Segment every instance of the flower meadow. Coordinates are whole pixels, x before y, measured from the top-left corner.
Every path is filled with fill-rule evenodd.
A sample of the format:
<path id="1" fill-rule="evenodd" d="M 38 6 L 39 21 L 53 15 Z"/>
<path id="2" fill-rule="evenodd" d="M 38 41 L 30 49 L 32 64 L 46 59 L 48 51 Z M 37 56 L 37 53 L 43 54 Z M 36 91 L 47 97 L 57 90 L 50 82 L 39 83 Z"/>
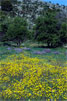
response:
<path id="1" fill-rule="evenodd" d="M 67 99 L 67 93 L 66 95 L 67 85 L 67 68 L 65 65 L 64 67 L 56 65 L 57 66 L 53 65 L 50 64 L 46 63 L 45 64 L 45 60 L 36 58 L 37 57 L 33 58 L 28 56 L 26 56 L 21 53 L 18 55 L 12 55 L 8 57 L 7 58 L 5 61 L 3 60 L 0 61 L 0 98 L 5 99 L 9 99 L 13 100 L 11 99 L 21 100 L 23 101 L 25 99 L 30 99 L 32 101 L 32 99 L 37 99 L 41 98 L 39 99 L 44 99 L 44 101 L 46 101 L 47 98 L 47 101 L 50 101 L 50 99 L 54 99 L 54 101 L 57 101 L 55 100 L 60 99 L 64 101 Z M 44 62 L 44 63 L 42 62 L 43 60 Z M 33 100 L 35 101 L 37 100 Z"/>

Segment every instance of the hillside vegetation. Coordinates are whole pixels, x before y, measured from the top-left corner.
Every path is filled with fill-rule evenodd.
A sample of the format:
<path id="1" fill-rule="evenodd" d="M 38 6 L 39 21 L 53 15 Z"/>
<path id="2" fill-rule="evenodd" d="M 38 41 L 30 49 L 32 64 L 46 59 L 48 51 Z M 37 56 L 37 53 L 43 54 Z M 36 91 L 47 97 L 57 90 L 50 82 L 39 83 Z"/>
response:
<path id="1" fill-rule="evenodd" d="M 66 35 L 67 28 L 66 28 L 67 26 L 66 21 L 67 19 L 65 13 L 66 15 L 66 8 L 67 10 L 66 6 L 60 7 L 58 4 L 56 5 L 49 3 L 38 1 L 37 0 L 32 2 L 33 1 L 27 1 L 23 0 L 23 2 L 19 2 L 15 3 L 11 1 L 6 0 L 4 1 L 5 0 L 1 1 L 1 5 L 0 18 L 0 40 L 3 42 L 8 41 L 12 41 L 16 43 L 19 47 L 20 45 L 23 41 L 30 40 L 34 40 L 42 42 L 47 44 L 49 48 L 50 47 L 54 47 L 61 46 L 67 43 L 67 33 Z"/>

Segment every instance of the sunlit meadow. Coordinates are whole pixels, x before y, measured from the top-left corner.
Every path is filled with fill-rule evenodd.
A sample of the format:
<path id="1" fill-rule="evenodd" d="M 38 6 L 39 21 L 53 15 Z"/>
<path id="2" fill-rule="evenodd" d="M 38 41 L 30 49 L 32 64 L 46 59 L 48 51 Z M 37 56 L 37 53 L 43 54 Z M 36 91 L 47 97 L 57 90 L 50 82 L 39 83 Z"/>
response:
<path id="1" fill-rule="evenodd" d="M 50 101 L 50 99 L 53 99 L 55 101 L 59 99 L 63 100 L 61 101 L 66 101 L 67 97 L 66 91 L 67 87 L 67 65 L 66 67 L 67 62 L 65 60 L 64 65 L 59 65 L 55 62 L 57 62 L 56 59 L 52 59 L 50 63 L 46 57 L 45 59 L 41 59 L 36 56 L 37 57 L 30 56 L 29 51 L 28 53 L 22 52 L 18 54 L 16 54 L 10 55 L 5 58 L 6 59 L 1 59 L 0 62 L 0 97 L 1 99 L 5 99 L 6 100 L 11 99 L 11 101 L 14 101 L 18 99 L 19 100 L 26 101 L 30 100 L 28 101 Z M 51 56 L 47 56 L 50 58 L 51 60 Z M 18 50 L 17 48 L 14 50 Z M 10 51 L 10 49 L 7 50 Z M 21 51 L 20 48 L 19 51 Z M 41 56 L 43 55 L 41 54 L 40 54 Z M 39 54 L 38 55 L 39 57 Z"/>

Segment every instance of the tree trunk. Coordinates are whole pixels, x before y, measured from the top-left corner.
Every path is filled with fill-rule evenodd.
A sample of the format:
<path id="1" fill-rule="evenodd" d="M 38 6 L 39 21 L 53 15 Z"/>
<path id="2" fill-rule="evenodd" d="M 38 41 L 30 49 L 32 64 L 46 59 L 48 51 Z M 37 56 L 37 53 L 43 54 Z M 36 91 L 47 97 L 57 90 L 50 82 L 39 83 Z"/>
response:
<path id="1" fill-rule="evenodd" d="M 50 43 L 46 43 L 48 44 L 48 47 L 50 47 Z"/>
<path id="2" fill-rule="evenodd" d="M 21 41 L 19 39 L 17 42 L 17 46 L 19 47 L 21 43 Z"/>

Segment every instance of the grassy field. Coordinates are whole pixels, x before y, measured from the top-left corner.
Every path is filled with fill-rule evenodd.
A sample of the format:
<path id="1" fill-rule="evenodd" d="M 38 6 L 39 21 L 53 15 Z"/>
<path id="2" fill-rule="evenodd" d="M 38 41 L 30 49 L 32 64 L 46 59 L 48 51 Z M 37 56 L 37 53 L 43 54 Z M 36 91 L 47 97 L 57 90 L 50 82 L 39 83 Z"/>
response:
<path id="1" fill-rule="evenodd" d="M 51 101 L 49 100 L 56 101 L 66 101 L 67 99 L 66 91 L 67 85 L 67 53 L 65 48 L 57 48 L 53 49 L 45 48 L 41 48 L 31 44 L 29 45 L 31 46 L 27 45 L 27 46 L 23 44 L 22 47 L 15 47 L 1 46 L 0 49 L 0 95 L 1 101 L 20 101 Z"/>
<path id="2" fill-rule="evenodd" d="M 55 63 L 59 65 L 64 65 L 64 64 L 67 60 L 67 49 L 63 48 L 64 47 L 56 48 L 50 48 L 52 49 L 46 48 L 39 48 L 41 47 L 37 45 L 39 44 L 34 44 L 26 43 L 21 46 L 23 47 L 17 47 L 3 46 L 0 47 L 0 60 L 5 59 L 9 56 L 14 54 L 18 55 L 20 53 L 25 54 L 27 56 L 32 57 L 36 57 L 40 59 L 44 59 L 47 61 L 45 62 L 52 63 L 53 65 L 53 61 L 57 61 Z"/>

